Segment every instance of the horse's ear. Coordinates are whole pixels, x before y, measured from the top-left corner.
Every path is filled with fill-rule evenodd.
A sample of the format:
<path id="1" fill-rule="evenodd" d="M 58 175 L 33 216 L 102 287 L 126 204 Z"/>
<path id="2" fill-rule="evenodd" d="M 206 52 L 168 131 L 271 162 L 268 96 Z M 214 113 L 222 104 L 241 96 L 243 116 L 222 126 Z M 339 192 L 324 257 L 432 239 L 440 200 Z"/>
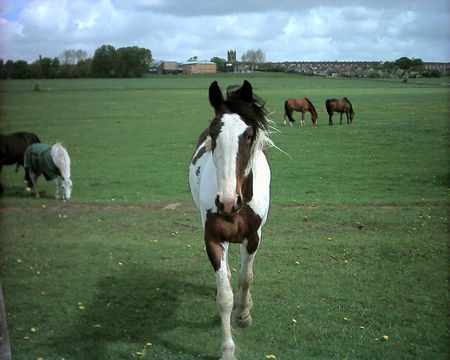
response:
<path id="1" fill-rule="evenodd" d="M 252 102 L 253 100 L 253 94 L 252 85 L 246 80 L 244 80 L 242 87 L 241 85 L 240 94 L 241 98 L 246 102 Z"/>
<path id="2" fill-rule="evenodd" d="M 210 104 L 215 108 L 216 112 L 223 106 L 224 102 L 223 96 L 218 84 L 216 80 L 210 85 L 209 90 L 209 98 Z"/>

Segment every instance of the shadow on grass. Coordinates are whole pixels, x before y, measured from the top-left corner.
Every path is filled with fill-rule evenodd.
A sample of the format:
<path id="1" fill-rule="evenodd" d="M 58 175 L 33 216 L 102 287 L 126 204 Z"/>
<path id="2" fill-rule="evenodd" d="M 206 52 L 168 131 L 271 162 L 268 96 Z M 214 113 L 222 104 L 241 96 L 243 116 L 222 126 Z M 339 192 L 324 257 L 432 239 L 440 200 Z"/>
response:
<path id="1" fill-rule="evenodd" d="M 184 304 L 188 307 L 207 301 L 215 295 L 212 287 L 201 286 L 185 281 L 181 274 L 174 272 L 168 273 L 152 270 L 132 269 L 104 277 L 93 290 L 92 303 L 81 305 L 86 307 L 80 311 L 81 315 L 76 324 L 67 324 L 67 332 L 56 335 L 52 345 L 59 355 L 72 359 L 128 359 L 143 356 L 135 353 L 144 349 L 144 353 L 149 352 L 145 358 L 164 358 L 179 359 L 189 357 L 206 360 L 218 359 L 202 352 L 202 342 L 197 338 L 194 345 L 191 340 L 184 345 L 180 334 L 184 334 L 191 339 L 193 333 L 211 330 L 220 326 L 220 322 L 215 312 L 206 319 L 191 313 L 185 313 Z M 147 342 L 154 344 L 146 347 Z"/>

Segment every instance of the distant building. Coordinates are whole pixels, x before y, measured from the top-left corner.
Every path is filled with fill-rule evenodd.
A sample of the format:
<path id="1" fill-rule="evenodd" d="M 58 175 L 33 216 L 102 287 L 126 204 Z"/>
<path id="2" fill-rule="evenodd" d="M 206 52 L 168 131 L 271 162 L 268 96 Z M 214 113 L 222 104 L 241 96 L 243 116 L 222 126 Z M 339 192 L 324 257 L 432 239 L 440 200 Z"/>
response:
<path id="1" fill-rule="evenodd" d="M 212 73 L 216 73 L 217 71 L 217 66 L 214 62 L 204 61 L 197 61 L 195 62 L 188 62 L 180 64 L 179 66 L 181 69 L 183 74 L 189 74 Z"/>
<path id="2" fill-rule="evenodd" d="M 180 70 L 178 66 L 177 62 L 173 61 L 163 61 L 158 65 L 157 70 L 157 74 L 176 74 L 180 73 Z"/>
<path id="3" fill-rule="evenodd" d="M 227 63 L 235 63 L 237 61 L 236 58 L 236 51 L 234 50 L 229 50 L 231 51 L 227 51 Z"/>
<path id="4" fill-rule="evenodd" d="M 427 70 L 438 70 L 442 72 L 449 71 L 450 71 L 450 63 L 432 62 L 424 62 L 424 68 Z"/>

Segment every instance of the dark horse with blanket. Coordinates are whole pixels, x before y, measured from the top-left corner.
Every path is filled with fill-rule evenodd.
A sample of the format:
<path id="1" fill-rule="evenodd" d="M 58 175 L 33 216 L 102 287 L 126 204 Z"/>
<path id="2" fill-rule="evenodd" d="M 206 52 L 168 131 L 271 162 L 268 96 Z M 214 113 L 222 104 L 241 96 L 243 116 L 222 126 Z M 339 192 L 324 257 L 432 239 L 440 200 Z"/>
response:
<path id="1" fill-rule="evenodd" d="M 3 165 L 12 165 L 16 164 L 16 171 L 18 171 L 19 166 L 24 166 L 24 154 L 29 145 L 36 143 L 40 143 L 40 140 L 36 134 L 27 132 L 17 132 L 10 134 L 0 134 L 0 173 Z M 25 175 L 25 181 L 27 186 L 31 186 L 31 182 L 26 173 Z M 0 194 L 3 193 L 3 188 L 0 183 Z"/>

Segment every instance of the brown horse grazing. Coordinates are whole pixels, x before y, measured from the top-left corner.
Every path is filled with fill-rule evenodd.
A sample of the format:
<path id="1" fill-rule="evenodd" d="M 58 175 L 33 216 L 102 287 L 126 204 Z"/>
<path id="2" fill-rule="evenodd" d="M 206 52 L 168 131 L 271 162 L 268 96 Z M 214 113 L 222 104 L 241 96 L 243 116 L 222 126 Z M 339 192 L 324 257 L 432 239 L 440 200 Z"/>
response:
<path id="1" fill-rule="evenodd" d="M 18 132 L 7 135 L 0 133 L 0 172 L 3 165 L 12 165 L 16 164 L 16 171 L 18 171 L 19 165 L 24 166 L 24 154 L 29 145 L 40 142 L 40 140 L 36 134 L 27 132 Z M 26 173 L 25 175 L 25 182 L 28 187 L 31 187 L 31 182 Z M 3 192 L 3 188 L 0 183 L 0 194 L 4 193 Z"/>
<path id="2" fill-rule="evenodd" d="M 340 124 L 342 124 L 342 116 L 345 112 L 347 119 L 347 124 L 352 123 L 355 116 L 352 105 L 348 98 L 345 97 L 339 100 L 335 99 L 330 99 L 326 100 L 326 108 L 329 115 L 329 126 L 333 125 L 332 118 L 335 111 L 340 113 Z"/>
<path id="3" fill-rule="evenodd" d="M 285 101 L 285 105 L 284 124 L 285 126 L 287 124 L 286 117 L 288 117 L 291 127 L 295 121 L 292 115 L 295 110 L 302 113 L 301 121 L 301 125 L 304 126 L 305 111 L 309 111 L 311 115 L 311 119 L 314 125 L 317 123 L 318 116 L 314 106 L 311 101 L 307 98 L 302 98 L 296 99 L 292 98 Z"/>

